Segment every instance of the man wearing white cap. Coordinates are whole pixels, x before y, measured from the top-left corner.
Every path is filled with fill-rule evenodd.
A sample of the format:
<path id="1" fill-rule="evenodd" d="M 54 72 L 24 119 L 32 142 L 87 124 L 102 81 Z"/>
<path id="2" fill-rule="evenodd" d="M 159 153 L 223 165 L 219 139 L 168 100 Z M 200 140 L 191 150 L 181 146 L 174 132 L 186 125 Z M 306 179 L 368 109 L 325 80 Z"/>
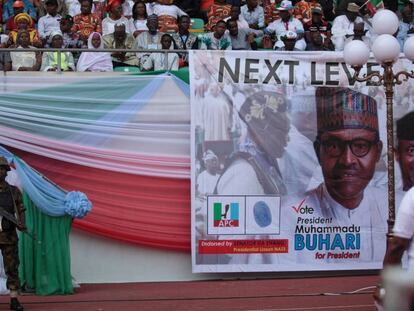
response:
<path id="1" fill-rule="evenodd" d="M 364 23 L 363 19 L 359 15 L 358 17 L 360 8 L 357 4 L 353 3 L 349 3 L 347 7 L 346 13 L 335 18 L 333 22 L 332 31 L 332 40 L 334 44 L 336 51 L 342 51 L 344 47 L 345 43 L 346 35 L 350 36 L 354 35 L 354 25 L 358 23 Z"/>
<path id="2" fill-rule="evenodd" d="M 289 31 L 296 33 L 297 36 L 296 41 L 294 48 L 302 51 L 306 49 L 306 43 L 304 39 L 304 31 L 303 24 L 297 19 L 292 16 L 293 11 L 294 7 L 291 1 L 283 0 L 280 5 L 278 9 L 281 18 L 269 24 L 265 31 L 266 34 L 274 34 L 277 36 L 277 40 L 274 46 L 275 49 L 279 49 L 285 46 L 284 42 L 281 39 L 282 35 Z"/>
<path id="3" fill-rule="evenodd" d="M 197 185 L 198 195 L 205 196 L 213 193 L 217 183 L 219 176 L 218 172 L 219 166 L 218 159 L 215 153 L 211 150 L 207 150 L 203 155 L 203 159 L 205 170 L 200 173 L 197 178 Z"/>
<path id="4" fill-rule="evenodd" d="M 297 39 L 297 35 L 295 32 L 291 31 L 287 31 L 281 36 L 281 40 L 284 44 L 285 45 L 277 50 L 280 51 L 299 51 L 299 49 L 295 48 L 296 41 Z"/>

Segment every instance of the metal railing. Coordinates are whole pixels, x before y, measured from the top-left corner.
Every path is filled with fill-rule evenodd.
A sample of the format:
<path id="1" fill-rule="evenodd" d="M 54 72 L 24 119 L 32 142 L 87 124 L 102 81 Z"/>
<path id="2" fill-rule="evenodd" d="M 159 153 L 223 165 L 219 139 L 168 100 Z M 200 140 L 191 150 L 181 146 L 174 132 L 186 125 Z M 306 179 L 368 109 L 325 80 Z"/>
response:
<path id="1" fill-rule="evenodd" d="M 167 55 L 171 53 L 184 54 L 182 53 L 188 54 L 189 50 L 174 50 L 152 49 L 99 49 L 77 48 L 64 48 L 60 49 L 52 48 L 1 48 L 0 52 L 42 52 L 40 53 L 47 52 L 57 52 L 57 63 L 58 67 L 56 72 L 60 74 L 62 73 L 61 62 L 62 58 L 60 53 L 69 52 L 95 52 L 100 53 L 105 52 L 111 54 L 115 52 L 136 53 L 161 53 L 165 55 L 164 60 L 164 70 L 168 70 L 168 59 Z"/>

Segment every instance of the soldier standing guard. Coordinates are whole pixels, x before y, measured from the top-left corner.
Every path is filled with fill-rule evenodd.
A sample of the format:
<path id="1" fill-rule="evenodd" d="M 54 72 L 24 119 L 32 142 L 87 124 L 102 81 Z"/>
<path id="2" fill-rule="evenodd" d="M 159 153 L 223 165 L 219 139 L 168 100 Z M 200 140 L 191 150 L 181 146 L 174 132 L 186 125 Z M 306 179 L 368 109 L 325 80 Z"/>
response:
<path id="1" fill-rule="evenodd" d="M 6 181 L 7 172 L 10 171 L 10 167 L 7 161 L 4 157 L 0 157 L 0 248 L 2 253 L 4 266 L 7 277 L 7 287 L 10 291 L 10 310 L 15 310 L 22 311 L 23 307 L 17 299 L 19 286 L 18 268 L 19 264 L 18 251 L 18 238 L 16 228 L 22 231 L 26 230 L 24 209 L 22 200 L 22 196 L 18 188 L 8 184 Z"/>

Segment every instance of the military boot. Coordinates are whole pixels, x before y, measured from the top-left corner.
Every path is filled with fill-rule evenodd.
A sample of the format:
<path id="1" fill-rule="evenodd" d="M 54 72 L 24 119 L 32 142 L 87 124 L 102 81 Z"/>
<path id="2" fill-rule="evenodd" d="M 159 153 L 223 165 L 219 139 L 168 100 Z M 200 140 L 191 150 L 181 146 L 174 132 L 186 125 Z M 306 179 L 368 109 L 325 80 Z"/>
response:
<path id="1" fill-rule="evenodd" d="M 22 305 L 20 304 L 17 298 L 11 298 L 10 303 L 10 310 L 19 311 L 23 311 L 24 309 Z"/>

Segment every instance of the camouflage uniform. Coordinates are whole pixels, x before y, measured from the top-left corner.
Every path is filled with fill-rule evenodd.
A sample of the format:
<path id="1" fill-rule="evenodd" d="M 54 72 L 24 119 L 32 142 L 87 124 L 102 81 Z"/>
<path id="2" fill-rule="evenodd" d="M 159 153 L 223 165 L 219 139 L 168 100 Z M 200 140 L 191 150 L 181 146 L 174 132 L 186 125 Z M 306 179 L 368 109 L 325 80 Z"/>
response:
<path id="1" fill-rule="evenodd" d="M 0 233 L 0 248 L 2 253 L 4 266 L 7 277 L 7 288 L 11 290 L 18 290 L 19 286 L 18 269 L 19 264 L 18 251 L 18 238 L 16 230 L 16 225 L 3 217 L 1 223 L 2 230 Z M 17 215 L 17 219 L 22 221 L 24 224 L 24 209 L 22 201 L 22 196 L 18 188 L 10 185 L 6 182 L 4 187 L 0 186 L 0 208 L 13 215 Z"/>

